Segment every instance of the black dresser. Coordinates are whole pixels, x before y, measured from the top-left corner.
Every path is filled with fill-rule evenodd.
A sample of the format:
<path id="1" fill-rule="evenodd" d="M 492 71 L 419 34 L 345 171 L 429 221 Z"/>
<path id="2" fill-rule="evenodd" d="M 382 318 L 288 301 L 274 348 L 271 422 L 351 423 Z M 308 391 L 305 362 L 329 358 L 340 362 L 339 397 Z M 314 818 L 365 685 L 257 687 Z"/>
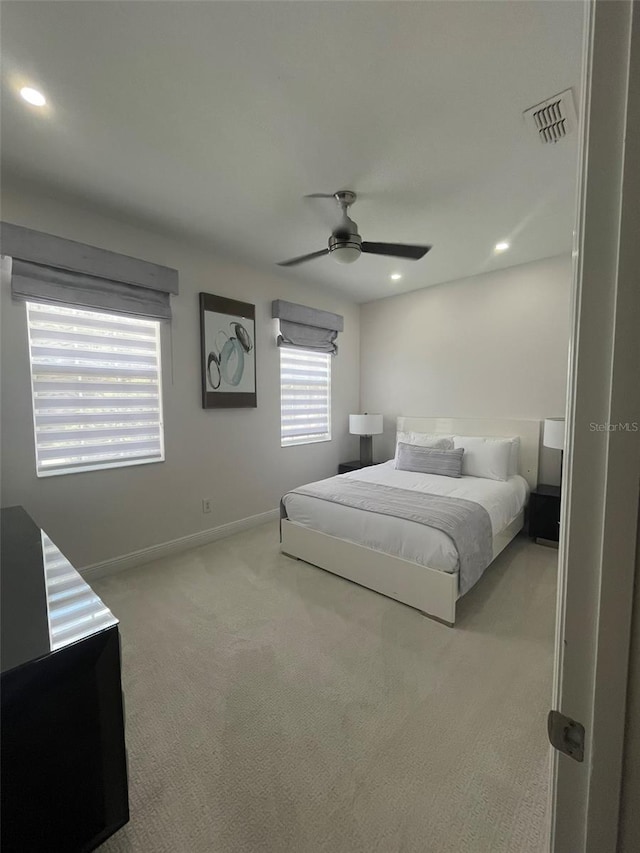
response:
<path id="1" fill-rule="evenodd" d="M 127 772 L 118 621 L 48 537 L 20 506 L 1 510 L 1 579 L 2 583 L 1 676 L 1 846 L 3 853 L 78 853 L 93 850 L 129 820 Z"/>

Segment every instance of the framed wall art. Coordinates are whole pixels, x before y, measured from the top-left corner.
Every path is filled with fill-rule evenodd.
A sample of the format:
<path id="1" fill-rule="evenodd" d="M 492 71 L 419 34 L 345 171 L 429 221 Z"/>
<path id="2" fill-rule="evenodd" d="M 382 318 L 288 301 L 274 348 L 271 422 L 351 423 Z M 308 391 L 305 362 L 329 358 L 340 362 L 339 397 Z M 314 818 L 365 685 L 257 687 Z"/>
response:
<path id="1" fill-rule="evenodd" d="M 202 379 L 202 404 L 204 409 L 219 408 L 238 408 L 257 407 L 255 333 L 255 306 L 241 301 L 200 292 L 201 363 Z"/>

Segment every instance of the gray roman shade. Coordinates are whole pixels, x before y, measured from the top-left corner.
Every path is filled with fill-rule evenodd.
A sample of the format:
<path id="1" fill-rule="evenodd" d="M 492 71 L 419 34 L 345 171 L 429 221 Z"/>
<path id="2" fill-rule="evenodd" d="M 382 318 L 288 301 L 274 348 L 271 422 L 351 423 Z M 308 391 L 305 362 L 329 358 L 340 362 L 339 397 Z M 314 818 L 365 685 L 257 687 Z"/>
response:
<path id="1" fill-rule="evenodd" d="M 12 296 L 17 299 L 41 303 L 56 303 L 92 310 L 100 310 L 155 319 L 171 319 L 170 294 L 178 294 L 178 274 L 176 270 L 8 223 L 1 223 L 2 253 L 12 258 Z"/>
<path id="2" fill-rule="evenodd" d="M 333 313 L 282 300 L 273 300 L 272 305 L 272 317 L 279 319 L 280 333 L 277 340 L 279 346 L 336 354 L 338 350 L 336 342 L 338 332 L 343 331 L 344 325 L 343 317 Z"/>

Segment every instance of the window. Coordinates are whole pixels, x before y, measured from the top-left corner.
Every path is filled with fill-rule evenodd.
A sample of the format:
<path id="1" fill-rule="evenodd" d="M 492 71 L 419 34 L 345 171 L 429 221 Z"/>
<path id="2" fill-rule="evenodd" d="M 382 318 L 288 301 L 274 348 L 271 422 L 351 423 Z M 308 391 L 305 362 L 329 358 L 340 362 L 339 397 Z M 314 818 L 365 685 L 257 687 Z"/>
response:
<path id="1" fill-rule="evenodd" d="M 281 445 L 286 446 L 331 440 L 331 355 L 327 353 L 308 351 L 283 347 L 280 349 L 281 405 Z"/>
<path id="2" fill-rule="evenodd" d="M 159 322 L 127 316 L 83 310 L 55 305 L 27 302 L 27 307 L 37 473 L 39 477 L 160 461 L 164 460 Z"/>

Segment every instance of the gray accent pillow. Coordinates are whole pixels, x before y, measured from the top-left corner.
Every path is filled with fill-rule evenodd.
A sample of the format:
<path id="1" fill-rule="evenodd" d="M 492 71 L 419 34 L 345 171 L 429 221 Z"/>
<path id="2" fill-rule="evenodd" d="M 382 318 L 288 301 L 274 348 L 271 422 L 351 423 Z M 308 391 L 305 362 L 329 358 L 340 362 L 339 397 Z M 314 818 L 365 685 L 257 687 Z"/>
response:
<path id="1" fill-rule="evenodd" d="M 395 468 L 401 470 L 440 475 L 459 478 L 462 472 L 462 463 L 464 452 L 463 448 L 448 450 L 424 447 L 398 442 L 398 446 Z"/>

